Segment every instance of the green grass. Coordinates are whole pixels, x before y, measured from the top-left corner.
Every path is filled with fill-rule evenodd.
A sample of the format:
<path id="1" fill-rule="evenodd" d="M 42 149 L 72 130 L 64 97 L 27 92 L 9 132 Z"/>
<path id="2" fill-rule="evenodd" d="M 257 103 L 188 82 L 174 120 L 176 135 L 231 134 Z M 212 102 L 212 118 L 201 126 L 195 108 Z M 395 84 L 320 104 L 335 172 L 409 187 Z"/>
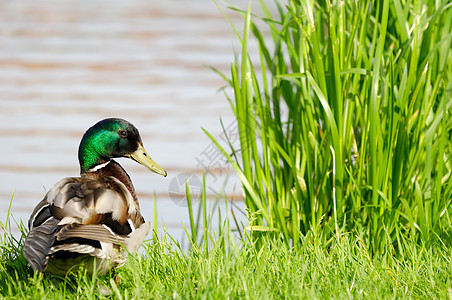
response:
<path id="1" fill-rule="evenodd" d="M 57 278 L 47 275 L 33 273 L 21 253 L 21 240 L 15 240 L 9 235 L 3 235 L 0 271 L 0 297 L 15 299 L 96 299 L 100 298 L 127 299 L 229 299 L 334 298 L 444 298 L 452 297 L 452 250 L 440 246 L 427 248 L 411 243 L 406 244 L 404 260 L 400 260 L 391 255 L 392 249 L 387 254 L 373 256 L 368 251 L 363 238 L 358 235 L 347 234 L 338 239 L 326 240 L 324 236 L 304 237 L 305 243 L 297 252 L 289 248 L 280 240 L 269 240 L 259 249 L 249 242 L 230 243 L 227 251 L 218 235 L 208 253 L 196 246 L 185 252 L 167 235 L 156 237 L 153 243 L 145 243 L 143 254 L 130 257 L 128 263 L 117 271 L 118 285 L 114 282 L 112 273 L 101 277 L 87 275 L 82 272 L 63 278 Z"/>
<path id="2" fill-rule="evenodd" d="M 263 236 L 261 247 L 256 247 L 254 240 L 245 229 L 241 238 L 234 237 L 237 233 L 231 230 L 229 214 L 219 222 L 218 227 L 213 231 L 207 200 L 203 197 L 201 206 L 202 224 L 191 224 L 198 234 L 198 239 L 193 240 L 191 249 L 182 251 L 180 243 L 167 234 L 154 234 L 152 239 L 145 242 L 141 253 L 129 257 L 127 264 L 116 271 L 100 277 L 80 271 L 62 278 L 40 273 L 34 273 L 22 254 L 23 242 L 27 232 L 22 223 L 18 224 L 22 234 L 18 237 L 9 234 L 7 225 L 11 220 L 8 213 L 6 222 L 0 224 L 4 231 L 0 241 L 0 299 L 7 299 L 225 299 L 336 298 L 379 298 L 384 299 L 407 298 L 452 298 L 452 250 L 441 244 L 431 246 L 419 245 L 413 240 L 403 238 L 398 246 L 404 249 L 404 256 L 396 255 L 397 251 L 389 242 L 383 254 L 371 254 L 365 235 L 361 232 L 342 234 L 339 239 L 320 234 L 301 235 L 304 244 L 297 250 L 287 246 L 283 240 Z M 209 240 L 209 248 L 204 247 Z M 187 237 L 194 237 L 187 232 Z"/>
<path id="3" fill-rule="evenodd" d="M 342 232 L 362 231 L 371 253 L 384 253 L 388 241 L 397 247 L 403 237 L 410 237 L 418 243 L 430 245 L 443 242 L 451 246 L 452 180 L 452 137 L 452 79 L 452 4 L 447 1 L 414 0 L 400 1 L 305 1 L 289 0 L 284 8 L 277 0 L 273 12 L 268 8 L 268 1 L 261 1 L 261 16 L 235 8 L 244 18 L 243 34 L 237 34 L 243 52 L 232 65 L 230 76 L 221 74 L 234 92 L 226 94 L 237 119 L 241 146 L 221 145 L 211 136 L 240 177 L 251 223 L 249 227 L 259 245 L 261 236 L 279 235 L 287 244 L 299 249 L 304 243 L 300 237 L 311 232 L 339 237 Z M 252 39 L 258 42 L 259 56 L 251 58 L 248 53 L 248 43 Z M 264 38 L 263 28 L 271 34 Z"/>
<path id="4" fill-rule="evenodd" d="M 10 219 L 8 213 L 7 222 L 0 224 L 4 231 L 0 244 L 0 299 L 262 299 L 365 298 L 395 299 L 400 298 L 452 298 L 452 250 L 444 245 L 420 246 L 413 240 L 403 239 L 401 246 L 404 250 L 404 257 L 394 255 L 397 251 L 388 242 L 385 254 L 372 254 L 362 233 L 342 234 L 338 240 L 321 234 L 302 236 L 303 246 L 297 250 L 287 246 L 283 240 L 265 237 L 261 246 L 257 247 L 246 230 L 238 240 L 229 226 L 229 216 L 219 223 L 219 228 L 214 231 L 207 219 L 197 229 L 200 238 L 193 242 L 190 250 L 182 250 L 180 244 L 168 234 L 154 234 L 153 239 L 145 242 L 141 253 L 129 257 L 127 264 L 119 269 L 104 276 L 88 275 L 82 271 L 69 275 L 64 278 L 33 272 L 22 255 L 22 246 L 27 232 L 22 223 L 18 223 L 22 234 L 17 238 L 9 233 L 6 225 Z M 205 203 L 200 205 L 205 219 L 210 216 Z M 205 248 L 206 239 L 209 241 L 209 249 Z"/>

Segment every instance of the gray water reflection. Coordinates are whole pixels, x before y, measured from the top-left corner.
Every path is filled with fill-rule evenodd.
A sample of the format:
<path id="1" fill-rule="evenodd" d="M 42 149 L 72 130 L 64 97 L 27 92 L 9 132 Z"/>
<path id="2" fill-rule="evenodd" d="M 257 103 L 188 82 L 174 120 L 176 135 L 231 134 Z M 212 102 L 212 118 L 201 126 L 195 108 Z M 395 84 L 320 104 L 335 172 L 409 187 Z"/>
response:
<path id="1" fill-rule="evenodd" d="M 211 143 L 200 128 L 205 127 L 218 138 L 221 134 L 219 122 L 220 115 L 227 126 L 233 124 L 232 114 L 224 95 L 219 90 L 225 83 L 205 65 L 212 65 L 226 73 L 240 47 L 228 22 L 211 1 L 136 1 L 93 1 L 87 0 L 41 1 L 0 1 L 0 146 L 0 209 L 4 220 L 11 196 L 15 188 L 12 210 L 14 217 L 26 221 L 34 206 L 54 183 L 62 177 L 78 175 L 77 149 L 81 136 L 87 128 L 102 118 L 116 116 L 130 120 L 140 129 L 145 145 L 152 157 L 168 171 L 169 176 L 164 178 L 148 172 L 145 168 L 126 160 L 120 161 L 131 176 L 139 196 L 145 219 L 153 219 L 153 194 L 157 197 L 159 228 L 165 223 L 170 233 L 177 237 L 183 235 L 182 222 L 188 224 L 187 208 L 170 200 L 168 190 L 171 179 L 185 171 L 200 177 L 207 166 L 207 180 L 211 200 L 222 190 L 224 179 L 229 178 L 224 190 L 225 195 L 240 199 L 240 186 L 232 171 L 217 159 L 206 161 L 204 156 Z M 226 11 L 234 24 L 241 28 L 242 18 L 230 11 Z M 234 1 L 246 7 L 243 1 Z M 252 43 L 251 52 L 257 48 Z M 243 208 L 243 203 L 239 201 L 237 205 Z"/>

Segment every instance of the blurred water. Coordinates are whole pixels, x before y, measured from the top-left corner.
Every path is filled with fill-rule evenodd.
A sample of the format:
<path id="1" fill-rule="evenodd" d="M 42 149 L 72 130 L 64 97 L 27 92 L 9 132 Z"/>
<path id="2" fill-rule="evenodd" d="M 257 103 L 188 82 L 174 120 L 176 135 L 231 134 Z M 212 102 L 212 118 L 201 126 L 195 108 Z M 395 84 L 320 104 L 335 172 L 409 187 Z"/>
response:
<path id="1" fill-rule="evenodd" d="M 168 171 L 169 177 L 163 178 L 128 160 L 120 160 L 134 182 L 145 218 L 153 220 L 153 195 L 156 194 L 160 229 L 163 221 L 170 233 L 177 238 L 183 235 L 182 223 L 189 224 L 186 205 L 170 197 L 170 190 L 178 187 L 177 175 L 183 173 L 193 174 L 200 181 L 203 170 L 208 172 L 206 176 L 210 200 L 222 191 L 223 183 L 228 179 L 223 192 L 228 196 L 240 200 L 241 196 L 239 181 L 219 157 L 200 127 L 207 128 L 215 137 L 221 137 L 219 118 L 234 132 L 233 120 L 229 105 L 220 89 L 225 85 L 221 78 L 205 66 L 211 65 L 226 73 L 240 47 L 229 24 L 213 2 L 207 0 L 177 1 L 124 1 L 90 0 L 40 1 L 0 1 L 0 128 L 0 210 L 4 221 L 11 196 L 15 190 L 12 208 L 13 216 L 26 222 L 33 208 L 56 181 L 63 177 L 78 176 L 77 148 L 84 131 L 99 120 L 108 117 L 122 117 L 134 123 L 140 131 L 146 148 L 155 161 Z M 225 10 L 241 33 L 242 19 L 236 13 Z M 247 2 L 234 1 L 246 8 Z M 242 209 L 244 204 L 238 200 L 237 205 Z M 256 47 L 253 43 L 250 51 L 255 51 Z"/>

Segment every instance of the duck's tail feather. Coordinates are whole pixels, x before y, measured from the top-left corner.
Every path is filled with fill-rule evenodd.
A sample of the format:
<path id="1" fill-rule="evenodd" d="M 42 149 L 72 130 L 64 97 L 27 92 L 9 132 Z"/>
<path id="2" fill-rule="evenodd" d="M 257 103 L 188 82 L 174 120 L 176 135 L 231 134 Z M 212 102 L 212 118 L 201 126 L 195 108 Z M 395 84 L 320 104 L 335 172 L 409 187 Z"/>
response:
<path id="1" fill-rule="evenodd" d="M 59 220 L 52 217 L 49 217 L 44 223 L 37 227 L 34 227 L 28 234 L 24 244 L 23 251 L 24 256 L 34 270 L 44 271 L 46 267 L 47 263 L 48 255 L 50 249 L 54 242 L 56 232 L 59 230 L 60 226 L 58 226 Z"/>

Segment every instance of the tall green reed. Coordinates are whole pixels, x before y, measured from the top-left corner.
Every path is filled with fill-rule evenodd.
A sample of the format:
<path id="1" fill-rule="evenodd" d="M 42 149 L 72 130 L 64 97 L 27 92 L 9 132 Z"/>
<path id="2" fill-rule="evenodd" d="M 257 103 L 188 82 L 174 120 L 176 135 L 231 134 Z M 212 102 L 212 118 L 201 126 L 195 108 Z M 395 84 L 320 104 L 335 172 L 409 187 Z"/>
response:
<path id="1" fill-rule="evenodd" d="M 234 92 L 227 97 L 237 118 L 241 149 L 227 149 L 208 133 L 240 177 L 250 220 L 249 230 L 257 237 L 276 233 L 296 248 L 302 245 L 300 234 L 321 232 L 339 238 L 342 231 L 361 231 L 368 237 L 371 250 L 377 253 L 384 251 L 386 242 L 399 243 L 402 235 L 424 242 L 430 242 L 436 237 L 450 239 L 452 203 L 451 157 L 452 101 L 450 94 L 452 86 L 451 75 L 452 4 L 438 1 L 313 1 L 289 0 L 284 7 L 276 0 L 273 9 L 261 0 L 262 17 L 234 8 L 245 17 L 243 35 L 237 35 L 242 47 L 241 57 L 232 64 L 230 77 L 224 76 Z M 248 52 L 248 43 L 251 38 L 257 41 L 260 56 L 251 58 Z"/>

